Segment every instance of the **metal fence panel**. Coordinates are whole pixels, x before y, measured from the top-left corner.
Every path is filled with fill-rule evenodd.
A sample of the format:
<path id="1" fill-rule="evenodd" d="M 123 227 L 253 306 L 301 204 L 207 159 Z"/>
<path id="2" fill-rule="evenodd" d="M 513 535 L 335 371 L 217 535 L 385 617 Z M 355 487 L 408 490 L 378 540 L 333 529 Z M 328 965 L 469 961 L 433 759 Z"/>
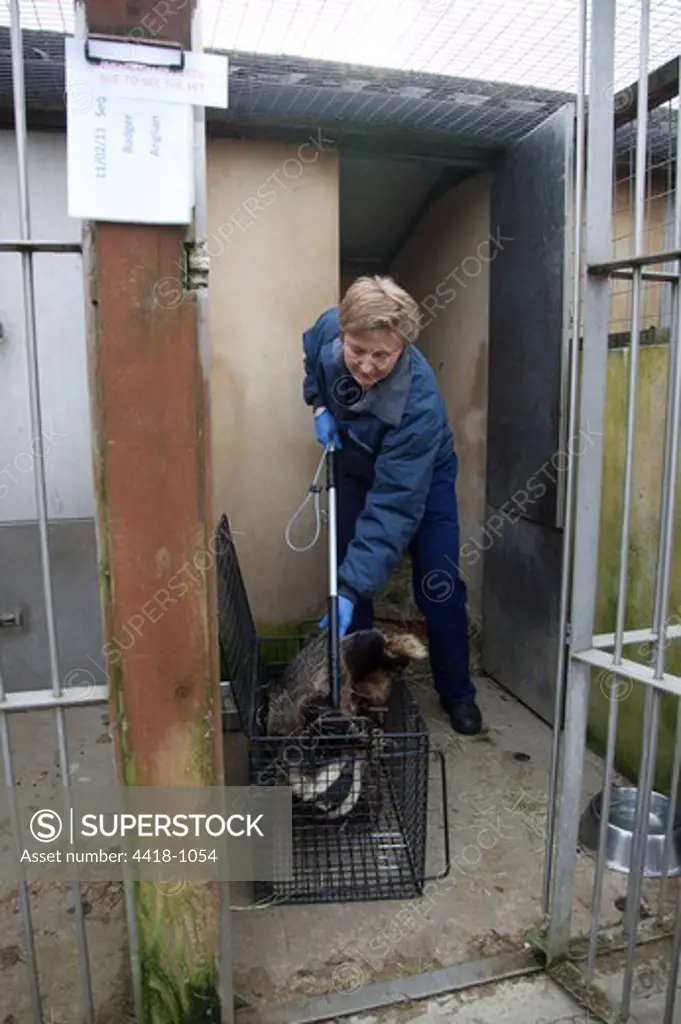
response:
<path id="1" fill-rule="evenodd" d="M 633 116 L 615 118 L 618 96 L 614 103 L 616 2 L 592 3 L 589 30 L 581 33 L 582 68 L 590 45 L 588 84 L 580 84 L 579 107 L 590 97 L 585 192 L 576 199 L 585 204 L 585 253 L 575 266 L 575 297 L 584 292 L 583 346 L 579 379 L 581 424 L 601 437 L 580 459 L 570 486 L 576 488 L 574 545 L 566 554 L 564 589 L 572 598 L 565 612 L 569 649 L 559 663 L 559 677 L 567 673 L 563 730 L 555 735 L 544 897 L 549 914 L 546 949 L 551 962 L 568 957 L 578 968 L 587 998 L 599 990 L 599 962 L 604 950 L 618 944 L 626 954 L 617 998 L 605 999 L 598 1014 L 605 1020 L 628 1020 L 636 993 L 637 963 L 642 942 L 665 937 L 671 955 L 665 993 L 664 1023 L 671 1024 L 675 1008 L 681 916 L 668 913 L 671 868 L 678 838 L 677 799 L 681 754 L 681 677 L 668 667 L 668 649 L 681 633 L 669 614 L 674 559 L 681 399 L 679 284 L 681 228 L 678 202 L 662 243 L 653 236 L 650 213 L 654 202 L 679 196 L 681 159 L 679 107 L 664 99 L 675 150 L 655 164 L 650 155 L 651 124 L 665 118 L 650 65 L 651 3 L 640 2 L 638 82 L 625 98 Z M 667 338 L 665 426 L 653 457 L 660 455 L 659 516 L 650 619 L 638 627 L 632 620 L 632 595 L 636 582 L 634 523 L 637 495 L 637 433 L 641 416 L 642 347 L 653 319 L 669 334 L 652 336 L 655 343 Z M 619 408 L 624 414 L 624 453 L 619 482 L 620 521 L 617 536 L 616 593 L 611 634 L 596 631 L 605 605 L 599 566 L 608 538 L 602 537 L 605 477 L 603 437 L 614 399 L 608 383 L 611 310 L 622 311 L 626 352 L 626 396 Z M 608 696 L 606 745 L 602 793 L 584 809 L 582 784 L 588 726 L 595 684 Z M 584 844 L 593 812 L 595 833 L 593 873 L 593 898 L 583 966 L 574 951 L 573 898 L 579 846 Z M 635 788 L 624 786 L 617 771 L 618 744 L 622 743 L 622 700 L 642 687 L 641 751 Z M 628 845 L 620 851 L 627 885 L 622 921 L 606 941 L 602 922 L 606 873 L 614 867 L 612 824 L 618 823 Z M 661 776 L 660 749 L 663 700 L 674 703 L 676 726 L 667 798 L 655 790 L 656 777 Z M 631 237 L 613 238 L 613 211 L 623 194 L 630 204 Z M 642 900 L 658 882 L 656 928 L 642 921 Z M 616 132 L 630 132 L 629 167 L 617 162 L 613 145 Z M 663 177 L 667 185 L 655 193 L 655 182 Z M 650 862 L 654 844 L 660 863 Z M 675 88 L 678 96 L 678 61 Z"/>

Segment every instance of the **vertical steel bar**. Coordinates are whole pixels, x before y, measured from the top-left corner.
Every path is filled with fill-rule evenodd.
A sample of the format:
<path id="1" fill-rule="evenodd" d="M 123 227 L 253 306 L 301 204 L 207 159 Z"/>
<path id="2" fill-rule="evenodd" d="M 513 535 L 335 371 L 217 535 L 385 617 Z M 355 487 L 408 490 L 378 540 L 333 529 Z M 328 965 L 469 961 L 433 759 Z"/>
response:
<path id="1" fill-rule="evenodd" d="M 129 866 L 124 866 L 124 893 L 129 942 L 129 952 L 131 967 L 133 1002 L 135 1013 L 135 1022 L 144 1020 L 142 993 L 142 982 L 138 932 L 136 916 L 135 893 L 135 883 Z"/>
<path id="2" fill-rule="evenodd" d="M 42 1024 L 43 1019 L 39 983 L 39 977 L 27 880 L 23 876 L 19 883 L 20 909 L 24 933 L 26 961 L 30 978 L 30 999 L 34 1024 Z M 9 791 L 9 806 L 12 831 L 18 842 L 21 833 L 19 808 L 14 781 L 8 712 L 2 710 L 2 703 L 4 699 L 4 685 L 0 676 L 0 748 L 4 770 L 5 784 Z"/>
<path id="3" fill-rule="evenodd" d="M 636 823 L 628 884 L 625 928 L 628 935 L 627 957 L 620 1008 L 620 1019 L 628 1019 L 630 1006 L 646 840 L 648 831 L 650 799 L 654 779 L 660 700 L 658 691 L 648 686 L 645 696 L 645 711 L 642 735 L 642 749 L 636 812 Z M 621 662 L 628 589 L 628 552 L 630 528 L 636 413 L 638 394 L 638 373 L 641 323 L 641 300 L 642 278 L 640 266 L 635 266 L 633 272 L 633 301 L 629 367 L 625 467 L 619 561 L 618 597 L 615 633 L 614 656 L 615 665 Z M 637 93 L 637 142 L 635 172 L 634 256 L 643 256 L 647 167 L 648 85 L 648 62 L 650 19 L 650 0 L 641 0 L 639 70 Z"/>
<path id="4" fill-rule="evenodd" d="M 23 290 L 28 367 L 30 414 L 33 436 L 31 444 L 37 447 L 37 472 L 35 478 L 43 585 L 51 680 L 55 697 L 62 693 L 58 664 L 58 651 L 49 550 L 47 500 L 41 413 L 35 301 L 33 254 L 29 249 L 21 253 Z M 15 133 L 17 158 L 19 205 L 19 228 L 21 241 L 30 240 L 31 234 L 27 156 L 27 137 L 23 64 L 23 43 L 18 0 L 10 0 L 11 22 L 11 42 Z"/>
<path id="5" fill-rule="evenodd" d="M 575 470 L 574 461 L 571 457 L 568 463 L 565 497 L 559 621 L 559 634 L 555 680 L 555 706 L 550 765 L 547 816 L 547 835 L 545 849 L 542 894 L 542 912 L 546 914 L 550 906 L 556 822 L 556 801 L 565 699 L 567 628 L 571 579 L 573 518 Z M 576 434 L 580 339 L 581 333 L 582 256 L 582 228 L 585 169 L 585 104 L 586 80 L 587 0 L 580 0 L 579 17 L 579 60 L 576 117 L 576 142 L 573 259 L 572 333 L 570 357 L 567 436 L 571 440 Z"/>
<path id="6" fill-rule="evenodd" d="M 83 997 L 86 1024 L 94 1024 L 95 1016 L 85 919 L 81 896 L 81 886 L 78 868 L 75 864 L 72 873 L 72 893 L 74 904 L 75 927 L 79 974 Z M 71 781 L 71 770 L 66 731 L 66 719 L 64 707 L 56 707 L 55 712 L 60 771 L 67 807 L 70 813 L 72 806 Z"/>
<path id="7" fill-rule="evenodd" d="M 678 357 L 677 327 L 678 321 L 678 283 L 670 282 L 666 287 L 671 288 L 671 301 L 667 398 L 666 406 L 663 466 L 667 467 L 672 441 L 673 424 L 671 413 L 674 400 L 675 361 Z M 659 546 L 656 568 L 653 617 L 653 631 L 656 635 L 653 647 L 654 651 L 653 662 L 656 662 L 659 643 L 666 643 L 666 613 L 662 614 L 664 583 L 662 567 L 659 556 Z M 665 487 L 665 474 L 663 470 L 661 485 L 661 499 L 659 523 L 660 544 L 665 532 L 665 526 L 669 512 L 668 507 L 671 496 L 668 483 Z"/>
<path id="8" fill-rule="evenodd" d="M 620 1008 L 620 1019 L 626 1021 L 629 1015 L 636 949 L 645 853 L 649 825 L 650 801 L 654 781 L 660 713 L 660 692 L 649 685 L 646 692 L 643 732 L 643 748 L 639 778 L 639 790 L 637 804 L 637 814 L 627 896 L 625 929 L 628 937 L 627 956 Z"/>
<path id="9" fill-rule="evenodd" d="M 629 357 L 629 374 L 625 465 L 621 535 L 620 541 L 618 591 L 615 633 L 614 664 L 621 663 L 628 590 L 628 554 L 631 514 L 636 413 L 638 393 L 638 373 L 641 323 L 641 294 L 642 282 L 641 269 L 638 265 L 633 271 L 633 301 L 631 339 Z M 637 97 L 637 144 L 635 174 L 634 247 L 634 256 L 643 255 L 647 158 L 648 90 L 648 61 L 650 14 L 650 0 L 642 0 L 641 7 L 639 74 Z"/>
<path id="10" fill-rule="evenodd" d="M 607 359 L 607 340 L 610 312 L 610 281 L 591 276 L 586 279 L 584 299 L 584 339 L 581 374 L 580 426 L 589 432 L 590 444 L 580 456 L 577 475 L 570 646 L 560 787 L 559 813 L 552 902 L 546 951 L 550 961 L 562 956 L 569 942 L 586 742 L 590 680 L 590 668 L 571 657 L 572 652 L 590 648 L 593 636 L 599 541 Z M 585 257 L 587 265 L 612 259 L 612 177 L 614 138 L 612 105 L 602 99 L 613 92 L 614 66 L 615 0 L 603 0 L 591 6 L 589 94 L 592 98 L 588 113 Z"/>
<path id="11" fill-rule="evenodd" d="M 233 982 L 232 939 L 231 916 L 232 912 L 231 907 L 230 886 L 229 882 L 221 882 L 220 887 L 220 937 L 219 948 L 221 1017 L 224 1024 L 233 1024 L 235 1011 L 235 1000 Z"/>
<path id="12" fill-rule="evenodd" d="M 660 884 L 658 908 L 658 923 L 662 922 L 667 896 L 669 873 L 673 848 L 674 827 L 677 809 L 677 797 L 681 768 L 681 699 L 677 699 L 677 715 L 676 732 L 671 782 L 667 825 L 665 835 L 665 842 Z"/>
<path id="13" fill-rule="evenodd" d="M 666 992 L 664 1016 L 662 1024 L 674 1024 L 679 968 L 679 959 L 681 952 L 681 900 L 677 899 L 676 917 L 673 946 L 670 961 L 668 982 Z"/>
<path id="14" fill-rule="evenodd" d="M 681 295 L 678 282 L 671 284 L 673 290 L 672 311 L 672 327 L 670 335 L 668 363 L 668 393 L 666 415 L 665 445 L 662 478 L 662 512 L 656 574 L 660 586 L 656 590 L 655 622 L 653 628 L 657 633 L 656 655 L 654 669 L 655 678 L 660 679 L 664 672 L 666 644 L 666 627 L 672 566 L 674 558 L 674 534 L 679 447 L 679 422 L 681 415 Z M 676 191 L 677 197 L 681 192 L 681 104 L 677 116 Z M 681 204 L 677 202 L 674 223 L 674 244 L 681 244 Z"/>
<path id="15" fill-rule="evenodd" d="M 620 1015 L 624 1020 L 629 1016 L 646 841 L 648 830 L 651 793 L 654 785 L 661 694 L 650 687 L 646 693 L 646 708 L 632 860 L 627 899 L 626 928 L 628 935 L 627 961 L 624 976 Z M 655 665 L 655 675 L 659 678 L 663 668 L 666 643 L 665 628 L 673 538 L 672 524 L 675 499 L 676 461 L 678 449 L 678 402 L 680 393 L 676 357 L 676 330 L 670 339 L 668 403 L 661 499 L 661 526 L 657 559 L 653 631 L 657 634 Z M 640 177 L 645 174 L 645 148 L 647 137 L 647 60 L 650 24 L 648 0 L 643 0 L 641 16 L 641 63 L 639 80 L 636 200 L 636 255 L 641 255 L 643 247 L 643 187 Z M 640 274 L 637 267 L 634 273 L 634 314 L 632 352 L 638 338 L 639 324 L 637 318 L 640 308 Z M 637 384 L 632 358 L 631 388 Z M 621 644 L 616 644 L 616 652 L 621 650 Z"/>
<path id="16" fill-rule="evenodd" d="M 592 982 L 595 966 L 605 863 L 606 843 L 608 834 L 607 823 L 610 817 L 610 813 L 619 710 L 619 703 L 617 699 L 617 689 L 615 695 L 610 701 L 605 768 L 604 773 L 597 859 L 594 878 L 592 919 L 587 962 L 587 982 Z"/>
<path id="17" fill-rule="evenodd" d="M 678 456 L 678 440 L 680 411 L 681 349 L 681 290 L 676 282 L 669 286 L 672 290 L 672 307 L 669 349 L 669 387 L 665 444 L 665 469 L 669 465 L 669 472 L 663 474 L 661 538 L 665 545 L 665 563 L 661 568 L 658 561 L 656 600 L 658 643 L 655 672 L 658 679 L 664 670 L 664 652 L 667 641 L 667 618 L 669 582 L 673 558 L 673 534 Z M 681 772 L 681 699 L 677 703 L 677 723 L 663 866 L 659 894 L 658 919 L 662 919 L 667 898 L 668 882 L 679 780 Z M 678 249 L 681 245 L 681 104 L 677 113 L 677 141 L 674 197 L 675 202 L 672 246 Z M 672 968 L 678 971 L 678 951 Z M 681 268 L 681 261 L 677 261 L 676 267 Z M 681 73 L 681 57 L 678 63 Z"/>

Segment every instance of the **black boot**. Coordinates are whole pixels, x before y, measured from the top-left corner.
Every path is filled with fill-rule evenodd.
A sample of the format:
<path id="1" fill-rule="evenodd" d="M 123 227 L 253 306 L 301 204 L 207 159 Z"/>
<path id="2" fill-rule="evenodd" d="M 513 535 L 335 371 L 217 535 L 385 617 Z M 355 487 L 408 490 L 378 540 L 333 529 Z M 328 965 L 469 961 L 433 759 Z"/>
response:
<path id="1" fill-rule="evenodd" d="M 457 732 L 464 735 L 478 735 L 482 729 L 482 716 L 479 708 L 474 700 L 451 702 L 446 702 L 441 697 L 440 702 L 444 709 L 449 715 L 452 728 Z"/>

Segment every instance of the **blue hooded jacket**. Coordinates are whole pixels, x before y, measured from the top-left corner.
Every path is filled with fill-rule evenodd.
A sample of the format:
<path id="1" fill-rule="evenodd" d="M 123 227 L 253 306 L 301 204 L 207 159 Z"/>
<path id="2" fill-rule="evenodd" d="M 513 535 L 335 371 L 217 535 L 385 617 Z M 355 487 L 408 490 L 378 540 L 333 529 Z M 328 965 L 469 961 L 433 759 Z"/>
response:
<path id="1" fill-rule="evenodd" d="M 356 603 L 359 596 L 371 599 L 385 583 L 407 549 L 421 521 L 435 468 L 456 463 L 452 435 L 435 376 L 423 354 L 410 344 L 388 376 L 363 393 L 345 365 L 339 331 L 339 310 L 337 306 L 324 312 L 303 335 L 304 369 L 303 398 L 314 409 L 324 405 L 334 417 L 341 435 L 342 448 L 339 454 L 343 471 L 361 479 L 367 485 L 367 500 L 356 524 L 354 537 L 338 570 L 338 590 Z"/>

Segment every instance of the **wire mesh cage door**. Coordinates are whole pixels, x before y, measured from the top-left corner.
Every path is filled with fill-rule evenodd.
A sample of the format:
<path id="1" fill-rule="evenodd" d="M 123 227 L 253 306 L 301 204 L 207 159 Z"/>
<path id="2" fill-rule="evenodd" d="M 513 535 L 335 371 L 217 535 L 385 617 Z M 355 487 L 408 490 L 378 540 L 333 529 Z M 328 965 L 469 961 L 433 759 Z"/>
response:
<path id="1" fill-rule="evenodd" d="M 223 513 L 215 533 L 214 546 L 216 561 L 219 635 L 223 678 L 236 705 L 242 728 L 247 736 L 255 735 L 261 726 L 261 716 L 258 702 L 261 690 L 261 666 L 257 634 L 238 559 L 234 537 L 227 516 Z"/>

